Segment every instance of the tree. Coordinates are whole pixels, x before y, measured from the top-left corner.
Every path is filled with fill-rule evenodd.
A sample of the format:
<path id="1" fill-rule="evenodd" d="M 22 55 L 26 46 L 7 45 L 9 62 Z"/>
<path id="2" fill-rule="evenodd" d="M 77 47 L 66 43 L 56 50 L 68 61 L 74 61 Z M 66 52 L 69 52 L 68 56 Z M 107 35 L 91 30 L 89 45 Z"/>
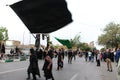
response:
<path id="1" fill-rule="evenodd" d="M 7 31 L 6 27 L 0 27 L 0 41 L 4 41 L 8 40 L 8 29 Z"/>
<path id="2" fill-rule="evenodd" d="M 92 50 L 92 48 L 88 46 L 89 45 L 83 42 L 80 42 L 80 35 L 76 35 L 73 39 L 70 39 L 70 42 L 73 48 L 74 47 L 79 48 L 83 51 L 87 51 Z"/>
<path id="3" fill-rule="evenodd" d="M 88 51 L 92 50 L 91 46 L 90 48 L 86 43 L 81 43 L 80 42 L 79 47 L 82 51 Z"/>
<path id="4" fill-rule="evenodd" d="M 76 35 L 73 39 L 70 39 L 70 42 L 73 47 L 75 47 L 76 46 L 77 48 L 80 43 L 80 35 Z"/>
<path id="5" fill-rule="evenodd" d="M 112 22 L 107 25 L 106 26 L 103 31 L 104 33 L 99 36 L 98 39 L 98 44 L 101 45 L 105 46 L 106 47 L 112 47 L 112 48 L 116 47 L 117 49 L 119 42 L 120 44 L 120 24 L 116 24 L 113 22 Z"/>

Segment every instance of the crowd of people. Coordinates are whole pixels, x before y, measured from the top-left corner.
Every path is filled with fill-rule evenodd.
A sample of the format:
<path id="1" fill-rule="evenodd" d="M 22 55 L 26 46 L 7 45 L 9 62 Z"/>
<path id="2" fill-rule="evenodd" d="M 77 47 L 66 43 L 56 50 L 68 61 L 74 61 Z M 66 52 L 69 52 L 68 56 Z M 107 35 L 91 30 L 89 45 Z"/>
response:
<path id="1" fill-rule="evenodd" d="M 30 57 L 29 62 L 30 62 L 29 66 L 27 70 L 28 75 L 27 80 L 31 79 L 30 78 L 30 74 L 32 74 L 33 80 L 37 80 L 36 77 L 36 75 L 38 75 L 40 79 L 41 76 L 39 71 L 38 60 L 40 56 L 41 55 L 39 55 L 41 51 L 41 49 L 39 53 L 39 50 L 34 50 L 32 47 L 30 50 Z M 53 54 L 53 50 L 49 49 L 50 50 L 46 49 L 44 51 L 43 50 L 41 54 L 45 54 L 43 56 L 44 62 L 42 70 L 44 71 L 44 76 L 46 80 L 50 79 L 54 80 L 53 74 L 52 73 L 52 69 L 53 63 L 52 62 Z"/>
<path id="2" fill-rule="evenodd" d="M 101 61 L 104 62 L 106 62 L 106 67 L 107 71 L 111 72 L 113 71 L 112 62 L 115 62 L 117 67 L 119 61 L 120 55 L 120 48 L 119 48 L 115 51 L 114 51 L 111 49 L 107 49 L 104 51 L 97 50 L 87 51 L 82 51 L 78 49 L 74 50 L 73 49 L 69 49 L 65 50 L 64 48 L 60 48 L 56 50 L 55 49 L 51 47 L 52 48 L 46 49 L 37 49 L 35 50 L 34 48 L 30 48 L 30 57 L 29 59 L 30 63 L 27 70 L 28 75 L 27 80 L 31 79 L 30 74 L 32 74 L 33 80 L 37 80 L 36 77 L 37 74 L 40 78 L 41 77 L 39 69 L 38 60 L 40 59 L 44 60 L 43 68 L 42 69 L 44 73 L 44 76 L 46 80 L 50 79 L 54 80 L 54 78 L 52 72 L 53 63 L 52 60 L 53 58 L 57 58 L 57 63 L 56 70 L 58 71 L 63 68 L 64 68 L 64 59 L 66 56 L 68 60 L 68 64 L 72 64 L 72 61 L 75 60 L 76 60 L 76 56 L 83 57 L 85 58 L 85 62 L 96 62 L 96 66 L 99 67 L 101 66 Z M 17 47 L 13 50 L 12 48 L 10 52 L 11 54 L 20 53 L 19 47 L 18 49 Z M 4 54 L 5 53 L 3 49 L 3 52 L 1 48 L 1 50 Z M 4 48 L 4 45 L 3 46 Z"/>
<path id="3" fill-rule="evenodd" d="M 113 70 L 112 66 L 112 62 L 116 62 L 114 63 L 118 64 L 120 56 L 120 48 L 119 48 L 115 51 L 114 51 L 111 49 L 107 49 L 104 51 L 94 50 L 96 51 L 88 51 L 84 52 L 85 56 L 85 61 L 89 61 L 93 62 L 94 60 L 95 59 L 96 59 L 97 65 L 95 66 L 100 66 L 100 62 L 102 61 L 106 62 L 107 66 L 107 71 L 112 72 Z M 117 66 L 117 65 L 116 64 L 116 66 Z"/>
<path id="4" fill-rule="evenodd" d="M 89 51 L 80 51 L 79 49 L 73 50 L 71 49 L 65 50 L 62 48 L 61 48 L 57 50 L 56 50 L 52 48 L 51 48 L 47 50 L 40 50 L 36 52 L 37 58 L 38 60 L 41 56 L 42 54 L 43 56 L 42 58 L 45 60 L 44 63 L 42 70 L 44 71 L 44 75 L 46 79 L 47 80 L 51 78 L 53 80 L 54 80 L 54 78 L 52 72 L 52 60 L 53 58 L 57 58 L 57 65 L 56 70 L 58 71 L 63 68 L 64 68 L 64 58 L 65 56 L 68 57 L 68 64 L 72 64 L 72 61 L 76 59 L 76 56 L 83 57 L 84 55 L 85 61 L 86 62 L 96 62 L 96 66 L 99 67 L 101 66 L 101 61 L 104 62 L 106 62 L 106 68 L 107 70 L 105 71 L 113 72 L 112 62 L 116 62 L 114 63 L 118 64 L 120 56 L 120 51 L 119 47 L 116 51 L 112 51 L 112 49 L 107 49 L 104 51 L 97 50 Z M 37 78 L 33 79 L 36 80 L 36 79 Z"/>
<path id="5" fill-rule="evenodd" d="M 0 45 L 0 60 L 5 60 L 9 59 L 7 60 L 12 59 L 19 59 L 21 55 L 22 56 L 26 54 L 22 51 L 22 49 L 16 46 L 15 48 L 11 48 L 10 50 L 7 50 L 4 44 L 5 43 L 1 44 Z"/>

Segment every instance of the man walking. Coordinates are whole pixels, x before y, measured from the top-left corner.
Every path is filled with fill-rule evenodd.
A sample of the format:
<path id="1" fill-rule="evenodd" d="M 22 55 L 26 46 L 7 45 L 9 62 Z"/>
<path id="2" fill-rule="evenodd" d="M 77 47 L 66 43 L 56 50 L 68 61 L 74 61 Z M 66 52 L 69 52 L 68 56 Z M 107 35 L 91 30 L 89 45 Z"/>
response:
<path id="1" fill-rule="evenodd" d="M 111 50 L 112 49 L 108 49 L 106 53 L 106 57 L 107 67 L 108 69 L 106 70 L 112 72 L 112 68 L 111 59 L 111 53 L 112 55 Z"/>

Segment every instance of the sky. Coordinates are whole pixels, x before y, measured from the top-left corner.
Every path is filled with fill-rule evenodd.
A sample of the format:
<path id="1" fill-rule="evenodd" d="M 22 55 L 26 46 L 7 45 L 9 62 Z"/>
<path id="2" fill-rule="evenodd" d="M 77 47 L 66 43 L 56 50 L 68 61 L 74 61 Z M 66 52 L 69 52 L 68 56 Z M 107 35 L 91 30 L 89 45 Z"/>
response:
<path id="1" fill-rule="evenodd" d="M 111 22 L 116 22 L 114 23 L 119 24 L 120 22 L 120 4 L 119 6 L 120 0 L 66 0 L 67 2 L 68 8 L 72 15 L 73 22 L 69 24 L 58 30 L 51 33 L 50 34 L 51 40 L 53 44 L 58 44 L 60 43 L 56 41 L 54 37 L 57 37 L 61 39 L 72 39 L 77 35 L 79 34 L 81 37 L 80 41 L 89 43 L 92 41 L 94 41 L 96 47 L 101 47 L 97 45 L 97 40 L 99 35 L 100 36 L 103 32 L 103 28 L 104 30 L 105 26 Z M 0 0 L 0 26 L 6 27 L 8 29 L 9 39 L 10 40 L 18 40 L 25 44 L 34 44 L 35 40 L 33 36 L 32 36 L 27 28 L 15 13 L 9 6 L 5 6 L 8 4 L 9 5 L 14 3 L 18 1 L 19 0 Z M 41 40 L 41 44 L 46 44 L 46 41 Z"/>

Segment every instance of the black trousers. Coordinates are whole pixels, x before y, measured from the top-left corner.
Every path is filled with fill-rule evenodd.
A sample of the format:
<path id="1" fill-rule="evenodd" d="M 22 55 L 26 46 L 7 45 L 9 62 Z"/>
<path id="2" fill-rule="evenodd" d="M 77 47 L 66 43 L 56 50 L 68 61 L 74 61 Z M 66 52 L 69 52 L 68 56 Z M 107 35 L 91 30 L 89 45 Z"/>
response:
<path id="1" fill-rule="evenodd" d="M 97 66 L 100 66 L 100 60 L 97 60 Z"/>
<path id="2" fill-rule="evenodd" d="M 33 73 L 32 72 L 33 80 L 36 80 L 36 75 L 37 74 Z M 28 79 L 32 78 L 30 76 L 30 72 L 28 72 Z"/>

